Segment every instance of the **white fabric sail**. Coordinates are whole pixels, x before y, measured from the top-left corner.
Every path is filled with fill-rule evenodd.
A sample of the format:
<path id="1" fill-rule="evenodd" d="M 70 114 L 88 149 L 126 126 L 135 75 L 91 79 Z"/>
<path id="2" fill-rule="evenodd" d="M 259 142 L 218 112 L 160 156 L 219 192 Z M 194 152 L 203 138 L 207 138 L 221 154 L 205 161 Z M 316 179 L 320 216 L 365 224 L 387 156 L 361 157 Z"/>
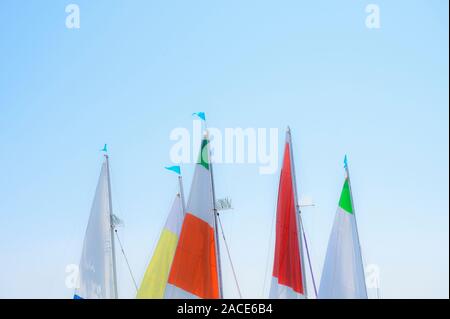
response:
<path id="1" fill-rule="evenodd" d="M 340 199 L 328 245 L 326 257 L 323 269 L 318 297 L 325 299 L 368 299 L 367 294 L 364 271 L 358 235 L 357 227 L 352 200 L 351 191 L 348 174 L 347 174 Z"/>
<path id="2" fill-rule="evenodd" d="M 92 205 L 88 224 L 85 235 L 81 259 L 79 266 L 79 287 L 75 290 L 74 299 L 104 299 L 117 298 L 115 284 L 113 245 L 111 221 L 111 213 L 108 160 L 107 157 L 103 164 L 98 182 L 94 199 Z"/>

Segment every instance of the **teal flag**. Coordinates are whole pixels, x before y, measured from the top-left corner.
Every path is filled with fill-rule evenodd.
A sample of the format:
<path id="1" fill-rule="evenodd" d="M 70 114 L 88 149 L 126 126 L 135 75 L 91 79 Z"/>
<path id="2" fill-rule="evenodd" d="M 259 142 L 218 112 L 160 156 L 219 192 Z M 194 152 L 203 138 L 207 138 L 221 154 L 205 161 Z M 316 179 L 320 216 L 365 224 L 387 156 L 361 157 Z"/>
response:
<path id="1" fill-rule="evenodd" d="M 206 121 L 206 116 L 204 112 L 196 112 L 198 113 L 193 113 L 193 115 L 195 115 L 204 121 Z"/>
<path id="2" fill-rule="evenodd" d="M 178 174 L 179 175 L 181 175 L 181 170 L 180 166 L 171 166 L 169 167 L 165 167 L 166 169 L 174 172 Z"/>

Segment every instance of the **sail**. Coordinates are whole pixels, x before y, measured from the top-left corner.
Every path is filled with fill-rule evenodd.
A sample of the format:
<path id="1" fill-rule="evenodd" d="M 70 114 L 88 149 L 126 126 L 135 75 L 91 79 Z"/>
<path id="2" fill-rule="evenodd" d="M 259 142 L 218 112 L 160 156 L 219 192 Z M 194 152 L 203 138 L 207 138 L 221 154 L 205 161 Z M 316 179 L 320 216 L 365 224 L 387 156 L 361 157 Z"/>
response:
<path id="1" fill-rule="evenodd" d="M 297 211 L 294 174 L 292 159 L 292 149 L 290 139 L 290 131 L 288 130 L 279 184 L 276 218 L 276 236 L 272 280 L 269 298 L 274 299 L 280 298 L 285 299 L 290 299 L 305 298 L 306 294 L 305 289 L 303 262 L 302 264 L 301 244 Z"/>
<path id="2" fill-rule="evenodd" d="M 165 298 L 174 298 L 178 299 L 195 298 L 204 298 L 209 299 L 220 298 L 218 274 L 218 265 L 216 249 L 215 226 L 215 222 L 213 200 L 213 191 L 211 175 L 211 166 L 209 162 L 209 151 L 208 140 L 205 138 L 202 142 L 199 160 L 196 166 L 186 209 L 186 213 L 177 247 L 168 280 L 168 284 L 165 293 Z"/>
<path id="3" fill-rule="evenodd" d="M 112 238 L 110 197 L 109 180 L 108 162 L 107 158 L 103 163 L 95 194 L 85 235 L 81 259 L 79 266 L 79 286 L 75 291 L 74 299 L 102 299 L 117 298 L 116 291 L 113 258 L 113 245 Z"/>
<path id="4" fill-rule="evenodd" d="M 178 193 L 175 198 L 171 209 L 163 229 L 151 260 L 145 273 L 140 287 L 137 294 L 137 298 L 142 299 L 163 299 L 170 270 L 180 234 L 184 216 L 182 194 Z"/>
<path id="5" fill-rule="evenodd" d="M 363 299 L 367 298 L 367 294 L 365 282 L 364 270 L 359 242 L 357 227 L 353 205 L 349 178 L 347 173 L 341 194 L 338 207 L 330 236 L 319 289 L 319 298 L 336 299 Z"/>

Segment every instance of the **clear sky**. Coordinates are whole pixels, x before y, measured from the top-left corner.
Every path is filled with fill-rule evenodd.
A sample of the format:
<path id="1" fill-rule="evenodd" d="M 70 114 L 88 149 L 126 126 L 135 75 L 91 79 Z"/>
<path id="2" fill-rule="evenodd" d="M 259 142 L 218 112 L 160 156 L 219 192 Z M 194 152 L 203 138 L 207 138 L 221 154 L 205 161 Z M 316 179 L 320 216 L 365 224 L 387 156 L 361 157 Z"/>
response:
<path id="1" fill-rule="evenodd" d="M 110 147 L 114 211 L 126 222 L 120 233 L 137 280 L 141 279 L 176 190 L 176 177 L 162 168 L 169 163 L 170 133 L 176 127 L 192 128 L 192 112 L 206 111 L 210 127 L 227 128 L 292 128 L 299 193 L 313 197 L 316 207 L 304 209 L 305 228 L 308 234 L 315 276 L 318 282 L 344 176 L 342 158 L 348 153 L 361 242 L 365 263 L 379 266 L 382 298 L 449 297 L 449 196 L 448 1 L 361 1 L 163 1 L 73 0 L 81 9 L 81 29 L 67 29 L 65 7 L 70 1 L 2 0 L 0 8 L 0 297 L 71 298 L 74 291 L 65 287 L 66 265 L 79 263 L 84 234 L 102 160 L 100 150 L 105 142 Z M 244 297 L 267 297 L 272 264 L 273 227 L 279 174 L 260 175 L 255 164 L 215 165 L 216 195 L 232 197 L 234 209 L 221 215 Z M 134 298 L 133 287 L 122 256 L 118 254 L 120 297 Z M 381 29 L 367 29 L 365 6 L 371 2 L 380 6 Z M 224 255 L 225 296 L 236 297 L 227 260 Z M 185 187 L 188 192 L 194 165 L 183 165 Z M 283 137 L 280 133 L 280 158 Z"/>

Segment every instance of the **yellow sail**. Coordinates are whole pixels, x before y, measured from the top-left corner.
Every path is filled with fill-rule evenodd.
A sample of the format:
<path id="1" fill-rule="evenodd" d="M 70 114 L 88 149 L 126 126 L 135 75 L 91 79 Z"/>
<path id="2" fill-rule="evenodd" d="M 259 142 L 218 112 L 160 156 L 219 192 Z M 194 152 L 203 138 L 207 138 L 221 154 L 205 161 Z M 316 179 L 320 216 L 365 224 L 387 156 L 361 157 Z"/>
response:
<path id="1" fill-rule="evenodd" d="M 165 291 L 170 270 L 177 246 L 182 224 L 184 219 L 183 200 L 180 194 L 177 194 L 166 222 L 151 260 L 144 275 L 142 282 L 137 294 L 137 299 L 160 299 L 164 298 Z"/>

